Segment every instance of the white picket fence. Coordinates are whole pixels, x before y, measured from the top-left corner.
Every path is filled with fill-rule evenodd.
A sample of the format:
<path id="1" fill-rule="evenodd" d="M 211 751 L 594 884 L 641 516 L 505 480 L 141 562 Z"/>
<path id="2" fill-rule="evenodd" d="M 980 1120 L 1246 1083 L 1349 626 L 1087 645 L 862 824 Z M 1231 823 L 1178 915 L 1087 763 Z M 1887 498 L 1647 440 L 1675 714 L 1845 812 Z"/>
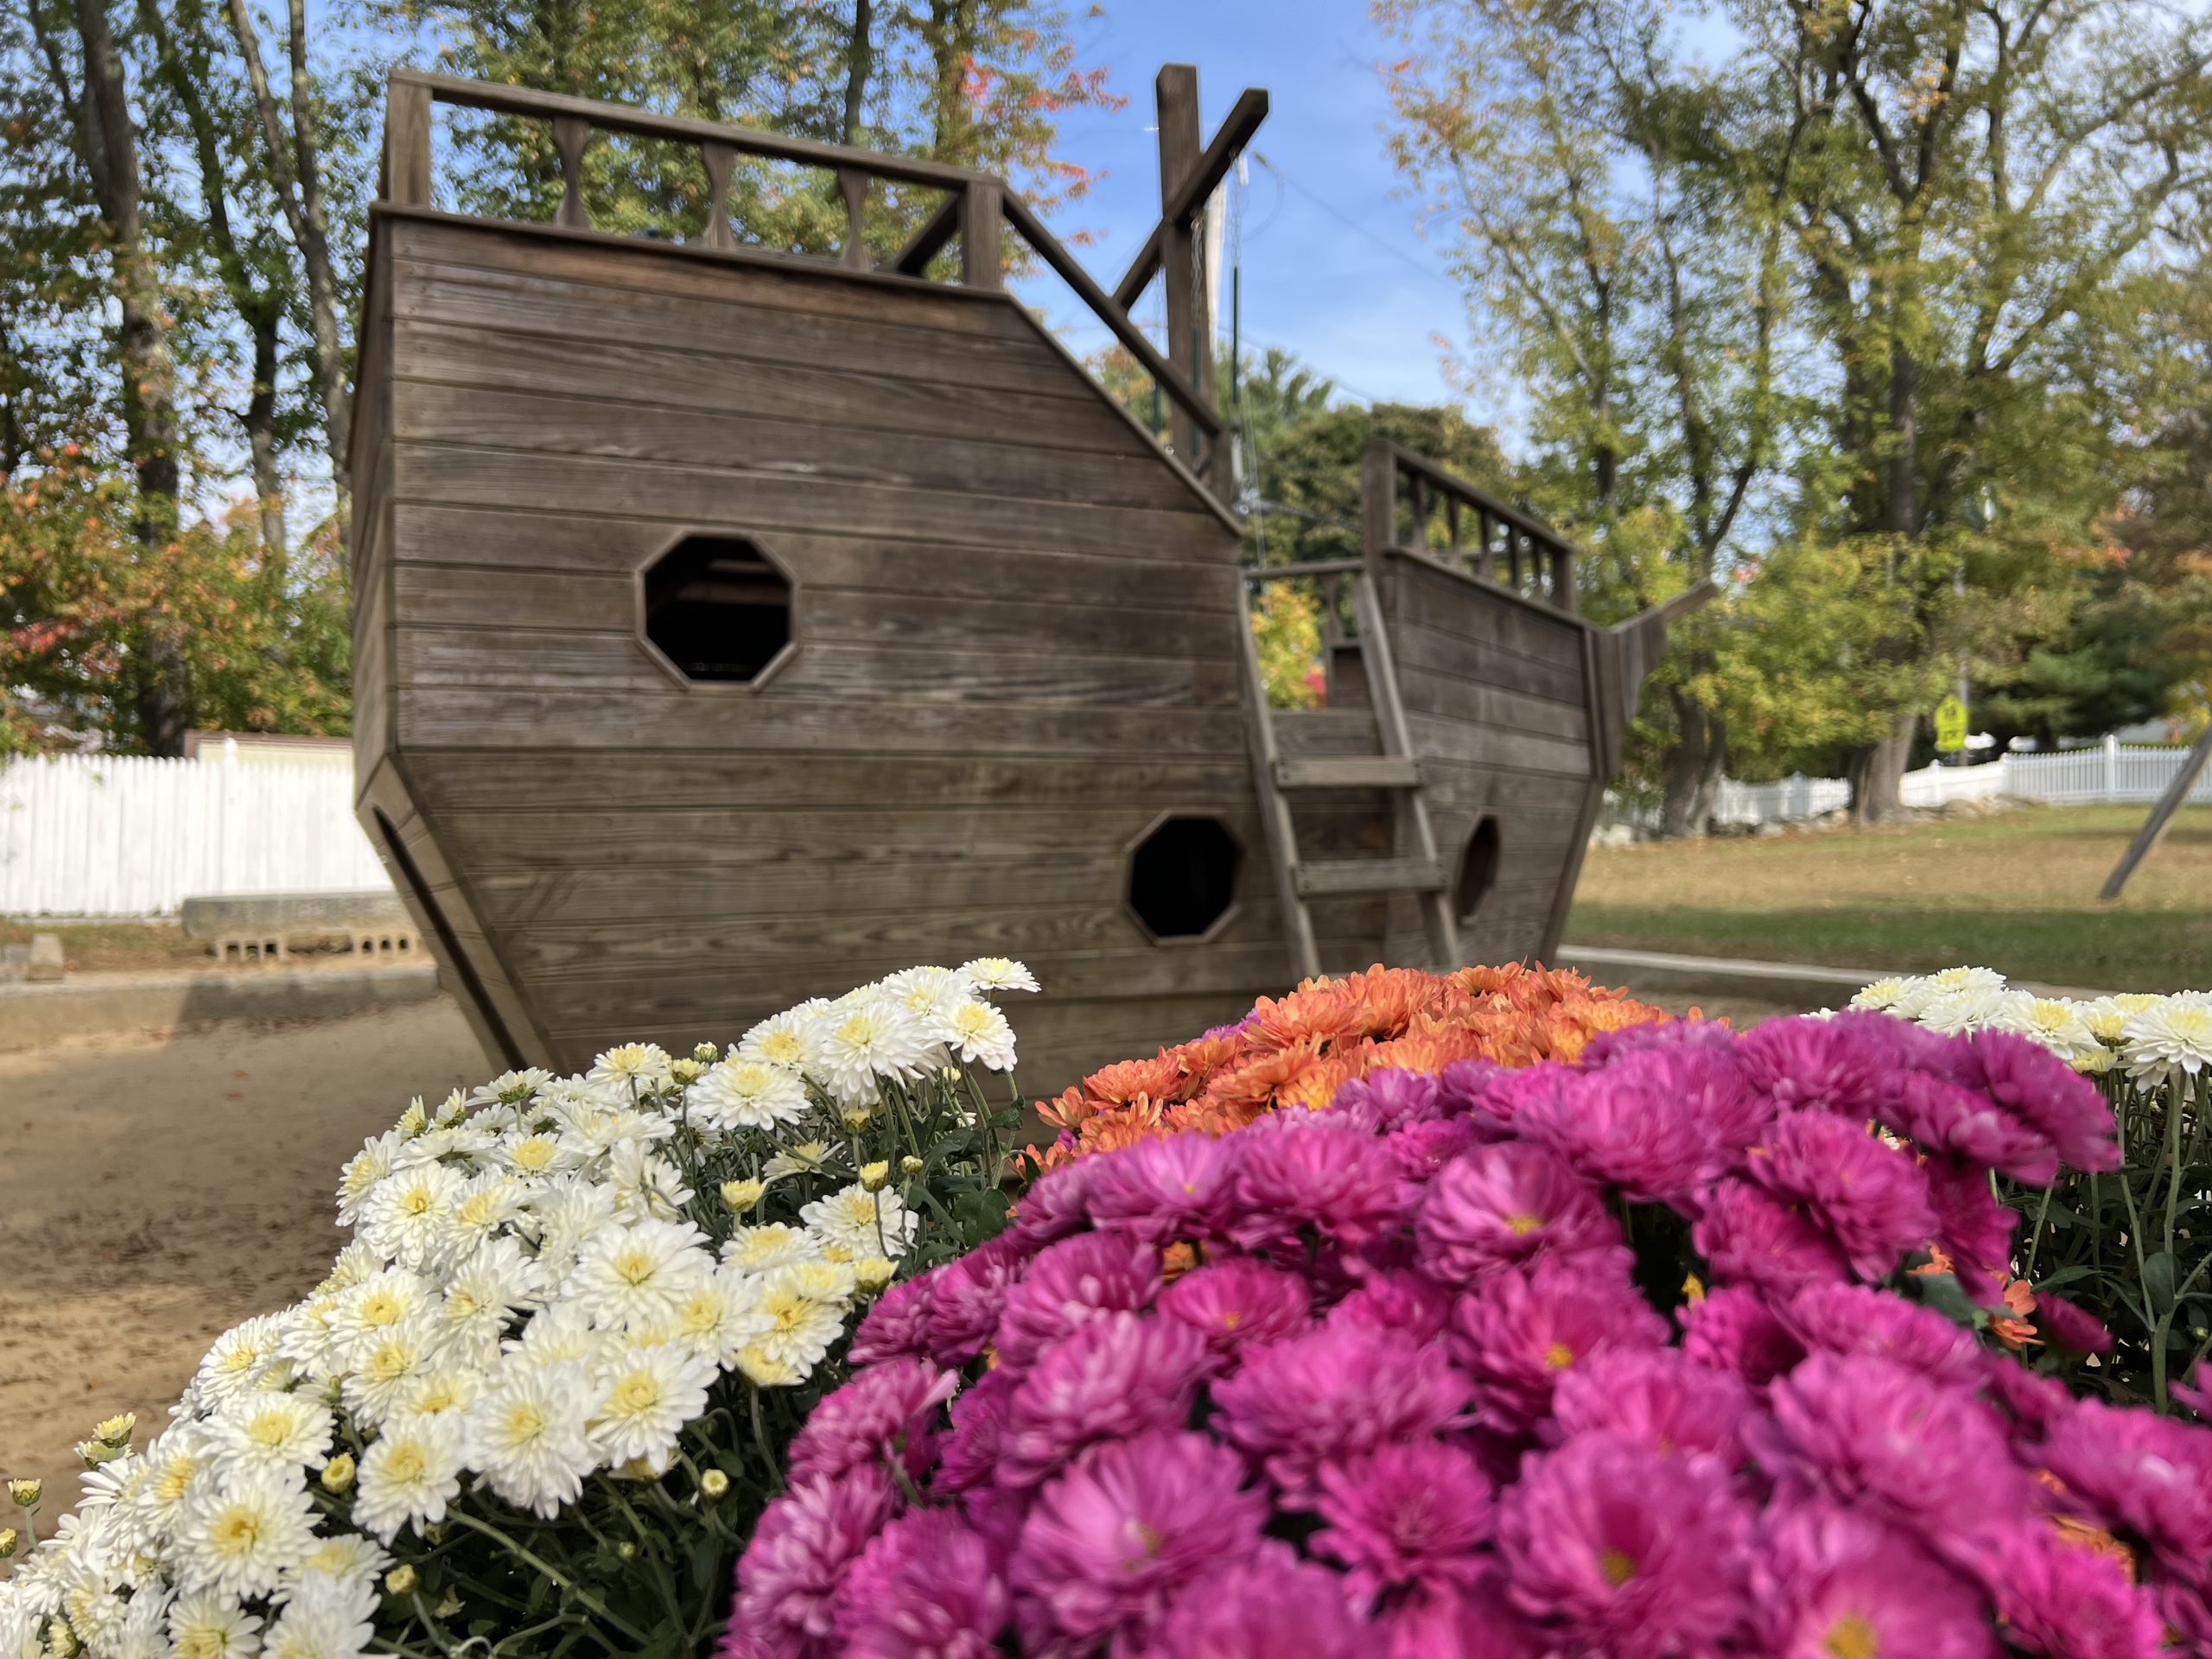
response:
<path id="1" fill-rule="evenodd" d="M 351 767 L 263 765 L 95 755 L 22 758 L 0 768 L 0 915 L 149 916 L 175 912 L 185 897 L 275 892 L 389 891 L 390 880 L 353 815 Z"/>
<path id="2" fill-rule="evenodd" d="M 1963 767 L 1934 766 L 1904 775 L 1901 793 L 1905 805 L 1926 808 L 1963 799 L 1984 799 L 2003 795 L 2058 804 L 2152 803 L 2169 786 L 2188 752 L 2185 748 L 2120 744 L 2110 737 L 2094 747 L 2050 753 L 2008 754 L 1989 763 Z M 1726 826 L 1809 819 L 1848 805 L 1851 793 L 1847 779 L 1796 775 L 1772 783 L 1750 784 L 1724 779 L 1716 798 L 1714 820 Z M 2190 791 L 2190 804 L 2212 804 L 2212 769 L 2208 769 Z M 1616 821 L 1657 820 L 1656 811 Z"/>

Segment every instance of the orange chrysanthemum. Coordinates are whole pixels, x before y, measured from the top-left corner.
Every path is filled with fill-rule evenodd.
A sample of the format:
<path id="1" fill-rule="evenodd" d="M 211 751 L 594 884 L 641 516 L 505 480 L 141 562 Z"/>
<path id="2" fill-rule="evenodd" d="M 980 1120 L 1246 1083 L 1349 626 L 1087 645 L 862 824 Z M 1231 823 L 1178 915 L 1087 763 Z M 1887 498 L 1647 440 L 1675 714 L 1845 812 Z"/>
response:
<path id="1" fill-rule="evenodd" d="M 1382 1069 L 1436 1071 L 1459 1059 L 1484 1058 L 1510 1067 L 1573 1058 L 1599 1033 L 1667 1018 L 1661 1010 L 1592 984 L 1580 973 L 1514 965 L 1465 969 L 1446 976 L 1379 966 L 1341 977 L 1308 980 L 1281 999 L 1262 998 L 1244 1022 L 1138 1059 L 1108 1066 L 1038 1110 L 1046 1123 L 1062 1132 L 1052 1145 L 1027 1154 L 1033 1173 L 1154 1135 L 1188 1133 L 1224 1135 L 1277 1109 L 1325 1107 L 1344 1084 Z"/>

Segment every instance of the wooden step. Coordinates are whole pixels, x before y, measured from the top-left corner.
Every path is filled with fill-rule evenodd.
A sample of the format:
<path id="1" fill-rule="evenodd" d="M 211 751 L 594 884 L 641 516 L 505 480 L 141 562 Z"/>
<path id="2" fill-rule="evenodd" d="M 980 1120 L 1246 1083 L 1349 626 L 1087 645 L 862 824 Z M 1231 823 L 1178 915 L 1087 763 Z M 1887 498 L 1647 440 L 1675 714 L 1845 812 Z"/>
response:
<path id="1" fill-rule="evenodd" d="M 1449 884 L 1443 860 L 1412 857 L 1320 860 L 1297 865 L 1292 871 L 1294 887 L 1300 898 L 1349 894 L 1443 892 Z"/>
<path id="2" fill-rule="evenodd" d="M 1270 721 L 1280 757 L 1292 759 L 1377 755 L 1382 752 L 1372 710 L 1360 709 L 1270 710 Z"/>
<path id="3" fill-rule="evenodd" d="M 1408 757 L 1375 755 L 1277 760 L 1274 768 L 1277 787 L 1287 791 L 1343 789 L 1390 789 L 1419 787 L 1421 780 L 1417 763 Z"/>

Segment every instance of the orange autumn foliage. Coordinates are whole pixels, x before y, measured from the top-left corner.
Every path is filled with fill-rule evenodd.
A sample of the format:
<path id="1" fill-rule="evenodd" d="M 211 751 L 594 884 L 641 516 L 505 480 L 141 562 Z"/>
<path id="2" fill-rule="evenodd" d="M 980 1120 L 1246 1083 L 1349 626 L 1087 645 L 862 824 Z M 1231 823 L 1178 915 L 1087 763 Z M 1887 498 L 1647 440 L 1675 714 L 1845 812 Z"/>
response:
<path id="1" fill-rule="evenodd" d="M 1054 1145 L 1026 1154 L 1031 1173 L 1153 1136 L 1192 1131 L 1219 1135 L 1281 1107 L 1325 1107 L 1343 1085 L 1378 1070 L 1403 1069 L 1433 1073 L 1459 1059 L 1485 1059 L 1511 1067 L 1575 1058 L 1598 1033 L 1668 1018 L 1662 1010 L 1599 987 L 1573 971 L 1512 965 L 1465 969 L 1446 975 L 1378 966 L 1342 977 L 1310 979 L 1281 999 L 1262 998 L 1246 1020 L 1142 1058 L 1110 1065 L 1036 1109 L 1047 1125 L 1062 1132 Z"/>

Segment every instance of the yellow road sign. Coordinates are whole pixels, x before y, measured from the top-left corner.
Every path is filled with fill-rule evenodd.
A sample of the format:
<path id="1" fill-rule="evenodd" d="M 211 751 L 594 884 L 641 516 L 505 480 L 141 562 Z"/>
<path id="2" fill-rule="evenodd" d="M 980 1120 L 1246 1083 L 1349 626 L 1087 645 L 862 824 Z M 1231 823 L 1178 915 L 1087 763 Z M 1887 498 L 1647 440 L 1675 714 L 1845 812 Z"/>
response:
<path id="1" fill-rule="evenodd" d="M 1936 750 L 1944 753 L 1955 753 L 1966 747 L 1968 723 L 1968 713 L 1966 704 L 1955 694 L 1945 696 L 1934 710 L 1933 720 Z"/>

